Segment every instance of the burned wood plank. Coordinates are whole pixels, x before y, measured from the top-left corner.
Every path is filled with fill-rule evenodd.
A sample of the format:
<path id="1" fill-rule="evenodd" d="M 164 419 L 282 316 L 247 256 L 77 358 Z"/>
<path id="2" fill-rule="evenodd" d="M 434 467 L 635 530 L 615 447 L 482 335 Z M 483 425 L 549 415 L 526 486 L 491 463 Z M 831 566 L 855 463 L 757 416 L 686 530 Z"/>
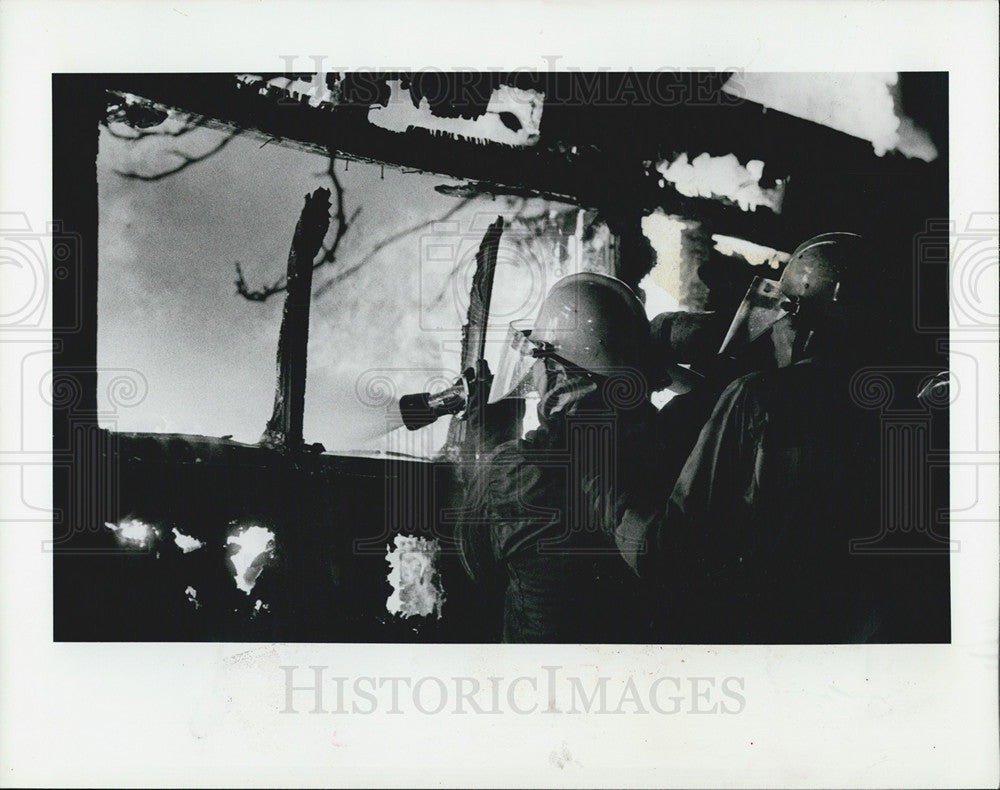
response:
<path id="1" fill-rule="evenodd" d="M 866 199 L 834 205 L 823 198 L 823 188 L 809 189 L 813 181 L 824 183 L 829 173 L 869 173 L 876 181 L 893 174 L 922 170 L 923 163 L 903 162 L 900 157 L 876 157 L 867 142 L 808 121 L 765 109 L 750 101 L 635 103 L 626 92 L 611 91 L 616 101 L 584 105 L 572 100 L 574 89 L 589 90 L 588 84 L 577 85 L 570 77 L 545 79 L 535 87 L 546 94 L 539 142 L 531 147 L 479 144 L 414 128 L 402 134 L 377 127 L 368 121 L 369 104 L 359 100 L 321 109 L 296 101 L 261 95 L 257 89 L 237 86 L 235 75 L 109 75 L 106 87 L 205 116 L 215 123 L 308 151 L 336 150 L 342 156 L 448 175 L 491 186 L 495 191 L 556 195 L 580 205 L 621 214 L 644 214 L 656 209 L 702 222 L 716 232 L 781 249 L 809 235 L 811 218 L 820 208 L 833 224 L 848 228 L 873 213 Z M 719 200 L 684 196 L 669 184 L 661 185 L 652 163 L 682 153 L 734 154 L 742 162 L 760 158 L 772 177 L 790 179 L 791 189 L 781 216 L 766 211 L 748 212 Z M 380 85 L 388 77 L 371 74 L 365 84 Z M 681 85 L 680 97 L 693 87 Z M 823 160 L 817 160 L 814 151 L 824 151 Z"/>
<path id="2" fill-rule="evenodd" d="M 288 258 L 287 271 L 287 289 L 277 350 L 277 380 L 273 412 L 259 443 L 265 446 L 278 448 L 297 449 L 303 445 L 303 423 L 307 352 L 313 264 L 330 224 L 331 191 L 322 187 L 305 198 L 305 204 L 296 227 Z"/>
<path id="3" fill-rule="evenodd" d="M 504 219 L 499 215 L 496 220 L 490 225 L 476 254 L 476 268 L 471 285 L 470 300 L 467 316 L 467 321 L 463 328 L 462 353 L 462 368 L 474 367 L 476 362 L 484 357 L 487 325 L 489 317 L 500 240 L 504 227 Z"/>
<path id="4" fill-rule="evenodd" d="M 480 436 L 485 402 L 483 381 L 485 345 L 499 245 L 504 226 L 503 216 L 499 216 L 487 229 L 476 255 L 476 268 L 472 280 L 467 320 L 462 329 L 462 341 L 461 356 L 462 374 L 476 391 L 475 397 L 470 397 L 463 419 L 451 419 L 447 440 L 442 452 L 444 456 L 454 459 L 456 455 L 465 454 L 475 457 L 481 448 Z"/>

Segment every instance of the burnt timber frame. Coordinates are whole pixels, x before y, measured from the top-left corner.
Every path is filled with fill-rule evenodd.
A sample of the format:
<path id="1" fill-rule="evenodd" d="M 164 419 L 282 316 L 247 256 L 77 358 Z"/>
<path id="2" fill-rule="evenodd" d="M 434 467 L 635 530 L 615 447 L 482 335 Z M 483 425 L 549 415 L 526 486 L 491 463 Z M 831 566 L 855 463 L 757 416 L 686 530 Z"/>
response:
<path id="1" fill-rule="evenodd" d="M 947 148 L 938 162 L 927 164 L 897 155 L 875 156 L 870 143 L 718 92 L 721 77 L 677 75 L 680 101 L 666 106 L 643 104 L 622 96 L 611 74 L 597 90 L 606 100 L 588 104 L 573 98 L 574 75 L 547 75 L 523 85 L 547 91 L 539 144 L 528 150 L 449 139 L 417 129 L 400 135 L 368 124 L 366 102 L 348 103 L 330 110 L 270 99 L 254 90 L 238 90 L 233 74 L 53 75 L 53 231 L 75 244 L 75 264 L 53 288 L 53 434 L 54 546 L 57 550 L 70 530 L 101 528 L 102 500 L 114 486 L 118 439 L 97 424 L 97 346 L 98 218 L 96 158 L 99 126 L 106 117 L 109 92 L 129 94 L 206 117 L 209 125 L 250 134 L 274 144 L 433 173 L 465 179 L 475 188 L 557 198 L 599 210 L 619 237 L 622 250 L 621 277 L 636 284 L 650 263 L 626 251 L 641 244 L 640 218 L 656 209 L 699 221 L 710 231 L 788 250 L 807 236 L 836 227 L 896 236 L 894 252 L 908 264 L 913 257 L 914 232 L 926 231 L 924 243 L 947 243 Z M 788 178 L 783 212 L 776 216 L 764 208 L 752 213 L 718 200 L 689 197 L 658 185 L 654 162 L 684 151 L 764 160 L 767 178 Z M 926 327 L 913 332 L 913 345 L 901 361 L 939 360 L 948 325 L 947 300 L 947 266 L 925 272 L 924 291 L 899 291 L 888 308 L 905 318 L 917 296 Z M 336 466 L 371 473 L 380 463 L 362 459 L 328 457 Z M 60 584 L 59 560 L 71 558 L 56 550 L 55 583 Z M 937 227 L 914 226 L 926 218 L 936 218 Z M 699 102 L 683 101 L 701 90 Z"/>

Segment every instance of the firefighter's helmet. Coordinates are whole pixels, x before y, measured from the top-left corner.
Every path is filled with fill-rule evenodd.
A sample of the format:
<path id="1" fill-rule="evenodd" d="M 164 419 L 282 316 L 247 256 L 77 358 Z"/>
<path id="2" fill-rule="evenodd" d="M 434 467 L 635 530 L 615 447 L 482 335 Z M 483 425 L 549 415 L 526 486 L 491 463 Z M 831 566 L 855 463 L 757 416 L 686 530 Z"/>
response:
<path id="1" fill-rule="evenodd" d="M 864 240 L 860 235 L 846 232 L 824 233 L 803 243 L 794 251 L 779 280 L 781 293 L 798 306 L 812 303 L 831 305 L 854 300 L 858 294 L 852 293 L 851 282 L 866 267 L 868 252 Z"/>
<path id="2" fill-rule="evenodd" d="M 779 281 L 755 277 L 734 318 L 720 350 L 722 354 L 731 354 L 736 349 L 757 339 L 782 318 L 794 314 L 804 323 L 815 326 L 825 322 L 844 322 L 859 300 L 860 294 L 855 282 L 863 276 L 870 254 L 864 239 L 858 233 L 834 232 L 813 237 L 799 245 L 790 257 Z"/>
<path id="3" fill-rule="evenodd" d="M 491 389 L 490 402 L 513 396 L 522 396 L 531 385 L 530 371 L 537 361 L 548 357 L 591 374 L 607 377 L 643 370 L 648 358 L 650 327 L 643 305 L 634 292 L 621 280 L 605 274 L 582 272 L 562 278 L 549 291 L 534 322 L 515 321 L 510 324 L 501 359 Z"/>

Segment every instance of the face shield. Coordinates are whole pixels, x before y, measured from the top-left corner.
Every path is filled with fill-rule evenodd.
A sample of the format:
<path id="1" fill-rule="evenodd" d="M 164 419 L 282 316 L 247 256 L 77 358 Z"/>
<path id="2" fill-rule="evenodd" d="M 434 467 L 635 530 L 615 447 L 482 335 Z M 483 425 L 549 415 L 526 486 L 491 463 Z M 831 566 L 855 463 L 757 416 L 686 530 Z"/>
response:
<path id="1" fill-rule="evenodd" d="M 578 404 L 598 390 L 599 384 L 594 375 L 568 362 L 555 353 L 551 344 L 531 339 L 532 330 L 528 321 L 519 321 L 510 323 L 498 370 L 494 377 L 488 401 L 491 404 L 507 398 L 523 398 L 535 393 L 542 397 L 538 407 L 539 418 L 543 423 L 561 413 L 571 413 Z"/>
<path id="2" fill-rule="evenodd" d="M 521 398 L 535 391 L 534 378 L 531 374 L 534 366 L 551 352 L 547 343 L 531 340 L 532 322 L 527 320 L 510 322 L 498 367 L 493 379 L 488 400 L 490 404 L 506 398 Z"/>
<path id="3" fill-rule="evenodd" d="M 781 319 L 793 312 L 793 304 L 781 291 L 778 282 L 760 277 L 754 277 L 749 289 L 735 314 L 728 331 L 719 350 L 720 355 L 732 356 L 737 351 L 756 340 Z"/>

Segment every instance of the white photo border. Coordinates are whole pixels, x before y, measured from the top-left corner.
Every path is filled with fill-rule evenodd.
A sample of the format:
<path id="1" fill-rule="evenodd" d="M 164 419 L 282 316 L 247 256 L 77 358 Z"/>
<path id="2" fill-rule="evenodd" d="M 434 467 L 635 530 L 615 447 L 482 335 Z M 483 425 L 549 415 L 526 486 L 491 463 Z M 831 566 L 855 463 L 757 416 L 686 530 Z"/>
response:
<path id="1" fill-rule="evenodd" d="M 998 540 L 997 528 L 997 340 L 995 326 L 962 335 L 979 366 L 978 409 L 954 408 L 951 450 L 984 465 L 978 480 L 953 476 L 952 503 L 973 503 L 981 520 L 952 520 L 950 536 L 962 545 L 952 558 L 952 645 L 746 647 L 144 644 L 52 643 L 52 556 L 41 549 L 51 532 L 47 522 L 0 525 L 0 781 L 23 786 L 432 786 L 513 786 L 994 787 L 998 784 L 997 663 Z M 329 63 L 353 67 L 533 68 L 742 69 L 749 71 L 947 71 L 950 75 L 951 218 L 961 231 L 973 217 L 997 214 L 997 6 L 987 2 L 761 2 L 470 3 L 120 2 L 9 0 L 0 6 L 0 211 L 24 213 L 39 228 L 51 219 L 51 73 L 284 70 L 287 55 L 326 55 Z M 501 715 L 403 713 L 341 714 L 284 713 L 286 687 L 285 667 L 327 667 L 330 677 L 504 677 L 506 684 L 525 676 Z M 744 703 L 737 715 L 547 713 L 543 694 L 534 713 L 520 714 L 555 665 L 565 677 L 627 679 L 677 677 L 690 698 L 692 678 L 741 678 Z M 0 504 L 17 496 L 44 505 L 52 493 L 43 452 L 28 471 L 9 456 L 0 471 Z M 23 355 L 45 352 L 45 344 L 0 336 L 5 402 L 18 385 Z M 38 400 L 19 423 L 0 421 L 3 437 L 22 429 L 43 445 L 52 436 L 49 408 Z"/>

